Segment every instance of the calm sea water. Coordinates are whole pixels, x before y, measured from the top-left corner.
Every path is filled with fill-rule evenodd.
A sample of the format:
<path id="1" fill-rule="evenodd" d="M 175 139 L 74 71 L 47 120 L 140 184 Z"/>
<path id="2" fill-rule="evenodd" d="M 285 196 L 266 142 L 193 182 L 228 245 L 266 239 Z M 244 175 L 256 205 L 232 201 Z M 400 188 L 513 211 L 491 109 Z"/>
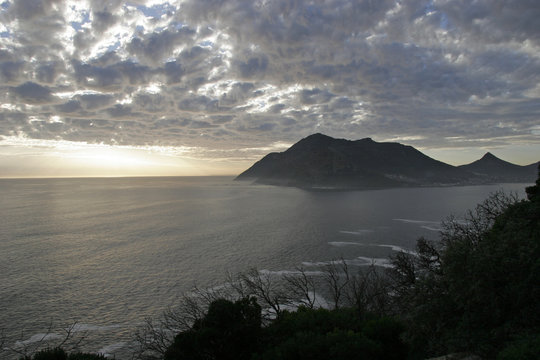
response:
<path id="1" fill-rule="evenodd" d="M 112 354 L 121 360 L 132 342 L 132 334 L 146 317 L 156 317 L 180 295 L 196 284 L 200 287 L 213 286 L 224 280 L 226 272 L 236 273 L 255 267 L 272 271 L 291 270 L 298 266 L 311 267 L 342 257 L 357 264 L 370 263 L 372 259 L 382 265 L 393 250 L 388 244 L 411 250 L 419 236 L 437 238 L 441 220 L 452 214 L 459 217 L 499 188 L 524 196 L 524 184 L 337 192 L 310 192 L 298 189 L 247 184 L 220 177 L 198 178 L 144 178 L 0 180 L 0 325 L 11 346 L 30 346 L 47 332 L 52 339 L 62 336 L 61 329 L 75 322 L 87 338 L 84 350 Z"/>

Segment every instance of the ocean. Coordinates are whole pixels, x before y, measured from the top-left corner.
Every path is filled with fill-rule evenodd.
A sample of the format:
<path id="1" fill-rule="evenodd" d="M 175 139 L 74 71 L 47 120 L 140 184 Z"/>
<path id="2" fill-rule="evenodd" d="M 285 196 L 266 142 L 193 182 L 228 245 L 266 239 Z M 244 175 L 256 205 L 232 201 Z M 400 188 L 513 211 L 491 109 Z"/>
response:
<path id="1" fill-rule="evenodd" d="M 157 317 L 193 286 L 212 287 L 224 282 L 227 273 L 233 274 L 254 268 L 271 271 L 290 271 L 298 267 L 315 268 L 341 258 L 360 266 L 373 262 L 381 266 L 388 266 L 388 256 L 398 249 L 412 250 L 419 236 L 435 239 L 439 236 L 440 222 L 450 215 L 460 218 L 492 192 L 502 189 L 524 197 L 526 184 L 507 184 L 453 187 L 409 188 L 357 191 L 306 191 L 301 189 L 258 185 L 234 181 L 229 177 L 164 177 L 155 178 L 0 179 L 0 334 L 5 340 L 4 346 L 23 351 L 40 342 L 53 344 L 65 336 L 65 329 L 74 323 L 73 336 L 81 336 L 81 350 L 107 354 L 119 360 L 128 359 L 134 333 L 147 318 Z"/>

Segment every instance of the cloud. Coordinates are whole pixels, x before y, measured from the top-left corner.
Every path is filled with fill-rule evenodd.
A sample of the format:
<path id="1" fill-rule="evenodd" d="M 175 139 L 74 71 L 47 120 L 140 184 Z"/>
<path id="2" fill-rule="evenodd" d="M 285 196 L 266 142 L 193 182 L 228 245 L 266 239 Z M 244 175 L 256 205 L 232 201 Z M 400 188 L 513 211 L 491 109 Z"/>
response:
<path id="1" fill-rule="evenodd" d="M 181 64 L 176 60 L 167 62 L 166 61 L 163 71 L 165 75 L 167 84 L 176 84 L 180 83 L 184 74 L 184 71 Z"/>
<path id="2" fill-rule="evenodd" d="M 264 73 L 268 67 L 268 58 L 264 56 L 258 57 L 252 57 L 245 61 L 239 61 L 235 64 L 238 70 L 238 74 L 241 79 L 249 79 L 255 77 L 263 77 Z"/>
<path id="3" fill-rule="evenodd" d="M 142 37 L 134 37 L 128 45 L 127 48 L 130 54 L 137 56 L 142 60 L 150 63 L 154 63 L 163 61 L 174 55 L 175 51 L 180 47 L 182 47 L 191 42 L 191 38 L 195 33 L 195 31 L 185 26 L 178 29 L 170 30 L 166 30 L 156 33 L 152 33 Z"/>
<path id="4" fill-rule="evenodd" d="M 51 90 L 47 87 L 46 87 L 30 81 L 15 87 L 12 87 L 10 91 L 17 99 L 25 102 L 29 104 L 35 104 L 46 103 L 51 102 L 53 98 Z"/>
<path id="5" fill-rule="evenodd" d="M 63 104 L 59 105 L 56 106 L 56 110 L 60 113 L 74 113 L 82 110 L 82 107 L 79 101 L 75 100 L 71 100 Z"/>
<path id="6" fill-rule="evenodd" d="M 318 2 L 299 0 L 254 1 L 228 0 L 144 1 L 60 1 L 20 0 L 4 2 L 0 10 L 0 137 L 22 133 L 29 137 L 129 145 L 206 146 L 210 154 L 235 147 L 254 148 L 280 141 L 291 143 L 315 131 L 346 138 L 405 139 L 409 144 L 426 148 L 472 146 L 507 146 L 540 143 L 537 127 L 540 98 L 540 6 L 533 0 L 508 1 L 420 0 L 407 1 L 333 0 Z"/>
<path id="7" fill-rule="evenodd" d="M 88 93 L 86 94 L 77 95 L 73 98 L 77 99 L 76 101 L 80 104 L 83 109 L 88 110 L 93 110 L 100 109 L 109 105 L 113 102 L 114 96 L 109 94 L 97 93 Z"/>
<path id="8" fill-rule="evenodd" d="M 536 42 L 540 41 L 540 30 L 537 25 L 537 20 L 540 15 L 540 5 L 537 1 L 531 0 L 505 1 L 494 4 L 488 0 L 475 1 L 473 4 L 464 0 L 450 1 L 447 0 L 435 2 L 437 8 L 444 12 L 448 18 L 449 26 L 465 30 L 468 35 L 483 41 L 487 41 L 491 43 L 498 43 L 508 41 L 524 41 L 528 40 Z M 463 9 L 468 9 L 468 11 L 463 11 Z"/>
<path id="9" fill-rule="evenodd" d="M 98 33 L 102 33 L 114 25 L 118 20 L 115 15 L 108 11 L 93 11 L 93 17 L 92 26 L 94 30 Z"/>
<path id="10" fill-rule="evenodd" d="M 42 1 L 26 0 L 16 1 L 12 6 L 12 11 L 16 17 L 22 20 L 28 20 L 32 19 L 36 17 L 45 15 L 45 9 L 47 4 Z"/>

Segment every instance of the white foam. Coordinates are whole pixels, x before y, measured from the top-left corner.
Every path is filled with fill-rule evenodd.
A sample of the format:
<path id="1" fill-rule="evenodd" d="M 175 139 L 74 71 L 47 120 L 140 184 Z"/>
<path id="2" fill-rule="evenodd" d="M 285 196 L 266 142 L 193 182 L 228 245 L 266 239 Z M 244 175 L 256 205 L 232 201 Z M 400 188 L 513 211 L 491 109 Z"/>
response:
<path id="1" fill-rule="evenodd" d="M 59 334 L 53 333 L 39 333 L 32 336 L 28 339 L 20 341 L 16 341 L 15 345 L 18 346 L 41 342 L 43 341 L 47 341 L 59 339 L 63 339 L 65 336 Z"/>
<path id="2" fill-rule="evenodd" d="M 286 270 L 272 271 L 264 269 L 259 271 L 260 274 L 275 275 L 281 276 L 288 275 L 300 275 L 304 274 L 310 276 L 319 276 L 323 274 L 323 272 L 321 271 L 302 271 L 304 272 L 297 270 Z"/>
<path id="3" fill-rule="evenodd" d="M 402 247 L 397 245 L 385 244 L 369 244 L 373 246 L 386 247 L 390 248 L 394 251 L 398 252 L 402 252 L 413 255 L 417 255 L 417 253 L 416 252 Z"/>
<path id="4" fill-rule="evenodd" d="M 102 355 L 108 358 L 113 358 L 115 357 L 114 352 L 124 347 L 127 344 L 124 342 L 118 342 L 120 343 L 116 343 L 109 345 L 108 345 L 97 351 L 97 353 Z"/>
<path id="5" fill-rule="evenodd" d="M 316 293 L 312 293 L 311 295 L 310 293 L 310 299 L 313 295 L 314 305 L 319 308 L 330 309 L 332 308 L 332 306 L 329 301 L 328 301 L 322 296 Z"/>
<path id="6" fill-rule="evenodd" d="M 423 228 L 427 230 L 433 231 L 437 231 L 437 232 L 442 230 L 443 229 L 439 227 L 435 227 L 424 225 L 420 227 Z"/>
<path id="7" fill-rule="evenodd" d="M 326 266 L 328 265 L 341 263 L 341 261 L 328 261 L 326 262 L 302 262 L 302 265 L 308 267 L 315 267 Z"/>
<path id="8" fill-rule="evenodd" d="M 365 246 L 365 244 L 353 242 L 329 242 L 328 244 L 332 246 L 340 247 L 349 246 Z"/>
<path id="9" fill-rule="evenodd" d="M 303 262 L 302 265 L 309 267 L 319 267 L 331 265 L 339 265 L 343 263 L 343 261 L 346 265 L 361 266 L 369 266 L 371 265 L 383 267 L 392 267 L 390 260 L 386 258 L 377 258 L 359 257 L 354 259 L 338 260 L 329 261 L 323 262 Z"/>
<path id="10" fill-rule="evenodd" d="M 382 247 L 386 247 L 392 249 L 393 251 L 400 252 L 404 252 L 412 255 L 416 255 L 417 253 L 397 245 L 385 244 L 366 244 L 354 242 L 329 242 L 330 245 L 339 247 L 350 246 L 367 246 Z"/>
<path id="11" fill-rule="evenodd" d="M 365 235 L 369 233 L 373 233 L 373 230 L 365 229 L 359 229 L 361 230 L 351 231 L 344 231 L 346 230 L 340 231 L 340 233 L 347 234 L 356 235 L 360 236 Z"/>
<path id="12" fill-rule="evenodd" d="M 90 331 L 106 331 L 116 329 L 120 327 L 122 325 L 117 324 L 113 325 L 108 325 L 102 326 L 98 325 L 86 324 L 81 324 L 77 323 L 71 328 L 69 329 L 73 332 Z"/>
<path id="13" fill-rule="evenodd" d="M 440 225 L 440 222 L 438 221 L 420 220 L 404 219 L 400 218 L 396 218 L 391 220 L 407 223 L 419 224 L 430 225 L 428 224 L 435 225 Z"/>
<path id="14" fill-rule="evenodd" d="M 392 268 L 393 266 L 391 262 L 388 258 L 373 258 L 363 257 L 359 257 L 356 259 L 365 262 L 362 264 L 357 264 L 360 266 L 368 266 L 372 265 L 382 267 L 388 268 Z"/>

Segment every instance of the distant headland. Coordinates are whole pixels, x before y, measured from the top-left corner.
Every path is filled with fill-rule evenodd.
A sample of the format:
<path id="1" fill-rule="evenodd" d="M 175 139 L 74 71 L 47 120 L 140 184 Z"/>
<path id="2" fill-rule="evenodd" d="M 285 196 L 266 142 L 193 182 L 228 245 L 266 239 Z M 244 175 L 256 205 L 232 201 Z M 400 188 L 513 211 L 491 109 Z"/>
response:
<path id="1" fill-rule="evenodd" d="M 535 181 L 537 173 L 538 163 L 522 166 L 510 163 L 500 159 L 488 152 L 482 158 L 467 165 L 453 166 L 429 157 L 413 147 L 398 143 L 378 142 L 368 138 L 353 141 L 344 139 L 338 139 L 318 133 L 309 136 L 299 141 L 284 152 L 268 154 L 245 171 L 237 176 L 236 180 L 247 180 L 262 184 L 292 186 L 313 189 L 359 189 L 422 186 L 443 186 L 500 183 L 526 183 Z"/>

